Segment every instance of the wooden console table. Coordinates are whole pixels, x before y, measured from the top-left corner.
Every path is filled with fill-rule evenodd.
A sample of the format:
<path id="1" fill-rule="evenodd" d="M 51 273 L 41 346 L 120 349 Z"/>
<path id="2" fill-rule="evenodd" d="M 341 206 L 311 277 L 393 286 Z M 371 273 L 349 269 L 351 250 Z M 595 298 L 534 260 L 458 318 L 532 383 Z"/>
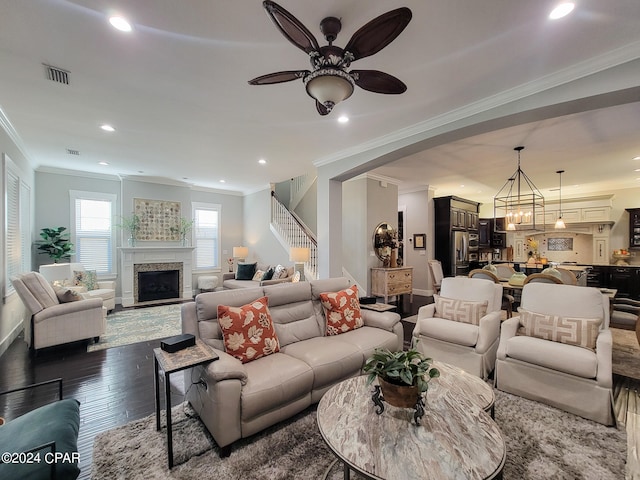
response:
<path id="1" fill-rule="evenodd" d="M 384 296 L 384 303 L 388 303 L 388 297 L 391 296 L 405 294 L 410 294 L 410 301 L 412 304 L 413 298 L 413 267 L 401 267 L 397 268 L 371 268 L 371 294 L 375 296 Z"/>

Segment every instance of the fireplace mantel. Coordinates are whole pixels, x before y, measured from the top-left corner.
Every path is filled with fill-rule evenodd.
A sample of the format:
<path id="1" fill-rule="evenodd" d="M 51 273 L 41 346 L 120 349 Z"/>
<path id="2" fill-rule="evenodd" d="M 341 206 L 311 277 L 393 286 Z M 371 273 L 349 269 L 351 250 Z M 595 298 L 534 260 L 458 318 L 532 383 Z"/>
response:
<path id="1" fill-rule="evenodd" d="M 134 264 L 162 263 L 182 263 L 183 267 L 183 280 L 181 296 L 182 299 L 189 299 L 193 298 L 192 275 L 193 251 L 196 247 L 166 246 L 146 246 L 144 247 L 123 247 L 119 248 L 121 254 L 122 302 L 123 307 L 128 307 L 136 304 L 134 288 Z"/>

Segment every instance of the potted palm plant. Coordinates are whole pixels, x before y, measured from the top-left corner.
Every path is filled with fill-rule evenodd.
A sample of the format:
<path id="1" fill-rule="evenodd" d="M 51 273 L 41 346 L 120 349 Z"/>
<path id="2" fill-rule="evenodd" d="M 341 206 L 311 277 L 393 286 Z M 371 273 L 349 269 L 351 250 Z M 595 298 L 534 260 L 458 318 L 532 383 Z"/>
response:
<path id="1" fill-rule="evenodd" d="M 405 408 L 414 407 L 417 402 L 428 389 L 430 380 L 440 376 L 439 369 L 431 367 L 432 359 L 426 357 L 414 348 L 406 351 L 392 352 L 387 349 L 376 349 L 374 353 L 366 362 L 363 371 L 368 374 L 367 385 L 370 385 L 377 378 L 381 388 L 384 400 L 391 405 Z"/>
<path id="2" fill-rule="evenodd" d="M 40 252 L 45 253 L 57 264 L 61 259 L 69 258 L 74 252 L 72 251 L 73 245 L 67 233 L 64 232 L 68 229 L 65 227 L 58 227 L 56 228 L 42 228 L 40 234 L 41 240 L 37 241 L 38 249 Z"/>

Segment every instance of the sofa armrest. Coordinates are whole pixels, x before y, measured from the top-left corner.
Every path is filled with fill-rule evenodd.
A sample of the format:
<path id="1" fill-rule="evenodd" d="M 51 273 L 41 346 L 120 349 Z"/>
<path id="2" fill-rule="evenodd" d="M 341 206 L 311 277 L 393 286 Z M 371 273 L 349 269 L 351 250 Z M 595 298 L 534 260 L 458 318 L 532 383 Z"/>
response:
<path id="1" fill-rule="evenodd" d="M 181 305 L 181 329 L 183 334 L 190 334 L 194 335 L 196 339 L 200 338 L 200 334 L 198 326 L 198 321 L 197 317 L 196 304 L 195 302 L 186 302 Z"/>
<path id="2" fill-rule="evenodd" d="M 231 280 L 235 279 L 235 272 L 226 272 L 228 273 L 223 273 L 222 279 L 223 283 L 225 280 Z"/>
<path id="3" fill-rule="evenodd" d="M 500 321 L 501 311 L 495 311 L 487 314 L 479 320 L 479 331 L 478 340 L 475 348 L 476 352 L 483 354 L 493 345 L 500 335 Z"/>
<path id="4" fill-rule="evenodd" d="M 596 343 L 597 370 L 596 379 L 598 385 L 604 388 L 612 388 L 612 337 L 611 330 L 605 329 L 601 331 L 600 330 Z"/>
<path id="5" fill-rule="evenodd" d="M 116 288 L 116 282 L 112 280 L 107 280 L 103 281 L 98 281 L 97 284 L 98 288 L 103 289 L 108 289 L 115 290 Z"/>
<path id="6" fill-rule="evenodd" d="M 500 334 L 500 338 L 499 345 L 497 353 L 497 358 L 504 360 L 506 359 L 506 344 L 509 339 L 515 336 L 520 325 L 519 317 L 513 317 L 501 323 Z"/>
<path id="7" fill-rule="evenodd" d="M 102 318 L 102 310 L 103 300 L 100 298 L 93 298 L 91 299 L 82 300 L 54 305 L 39 312 L 33 316 L 34 323 L 38 323 L 48 319 L 65 315 L 94 309 L 99 309 Z"/>
<path id="8" fill-rule="evenodd" d="M 435 314 L 435 303 L 431 303 L 423 306 L 419 308 L 418 313 L 418 319 L 427 318 L 433 318 Z"/>
<path id="9" fill-rule="evenodd" d="M 394 326 L 399 322 L 401 318 L 399 314 L 392 312 L 379 312 L 365 309 L 361 309 L 361 313 L 364 324 L 366 326 L 374 327 L 393 332 Z"/>
<path id="10" fill-rule="evenodd" d="M 219 356 L 219 359 L 208 364 L 204 370 L 204 373 L 210 381 L 217 382 L 232 379 L 240 380 L 242 385 L 246 384 L 247 378 L 247 372 L 241 361 L 221 350 L 211 347 L 214 352 Z"/>

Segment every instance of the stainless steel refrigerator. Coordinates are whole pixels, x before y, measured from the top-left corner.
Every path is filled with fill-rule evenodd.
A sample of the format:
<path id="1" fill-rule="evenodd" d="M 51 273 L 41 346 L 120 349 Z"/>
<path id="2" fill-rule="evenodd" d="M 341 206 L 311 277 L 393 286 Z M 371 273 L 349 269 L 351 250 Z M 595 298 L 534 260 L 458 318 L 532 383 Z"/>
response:
<path id="1" fill-rule="evenodd" d="M 452 269 L 456 276 L 461 275 L 467 276 L 470 270 L 469 263 L 469 233 L 466 231 L 453 231 L 453 249 L 452 253 L 453 255 L 452 264 L 455 268 Z"/>

